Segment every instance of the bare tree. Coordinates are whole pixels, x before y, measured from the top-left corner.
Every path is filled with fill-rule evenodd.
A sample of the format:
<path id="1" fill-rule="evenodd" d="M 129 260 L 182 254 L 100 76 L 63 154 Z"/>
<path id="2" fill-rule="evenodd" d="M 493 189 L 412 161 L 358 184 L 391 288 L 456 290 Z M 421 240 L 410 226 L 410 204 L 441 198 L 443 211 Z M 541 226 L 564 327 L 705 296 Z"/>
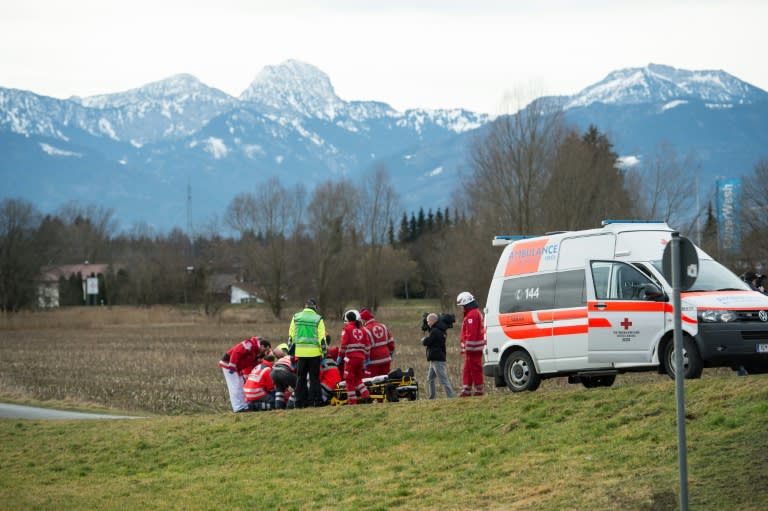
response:
<path id="1" fill-rule="evenodd" d="M 744 231 L 744 238 L 741 245 L 751 260 L 753 267 L 757 267 L 758 264 L 762 265 L 764 272 L 768 267 L 768 228 L 768 159 L 763 159 L 756 164 L 751 175 L 746 176 L 742 182 L 743 199 L 742 212 Z"/>
<path id="2" fill-rule="evenodd" d="M 311 250 L 315 279 L 315 286 L 320 309 L 323 313 L 332 311 L 340 316 L 341 310 L 358 292 L 357 285 L 359 281 L 355 273 L 354 254 L 357 250 L 354 241 L 360 206 L 360 192 L 349 180 L 336 182 L 328 181 L 317 186 L 312 195 L 308 210 L 312 220 L 307 226 L 313 241 Z"/>
<path id="3" fill-rule="evenodd" d="M 110 256 L 109 251 L 110 240 L 117 229 L 117 223 L 113 217 L 113 210 L 95 205 L 82 205 L 74 201 L 68 203 L 57 212 L 57 216 L 64 222 L 66 235 L 64 240 L 66 243 L 61 254 L 60 258 L 69 262 L 79 262 L 88 261 L 95 262 L 107 260 Z"/>
<path id="4" fill-rule="evenodd" d="M 640 215 L 646 218 L 664 220 L 671 225 L 682 227 L 684 223 L 690 225 L 699 215 L 703 215 L 703 205 L 701 211 L 696 211 L 694 216 L 689 213 L 695 208 L 696 194 L 692 192 L 692 184 L 696 182 L 696 172 L 700 165 L 698 159 L 694 153 L 690 153 L 683 157 L 678 154 L 672 145 L 667 142 L 662 142 L 647 160 L 642 160 L 639 168 L 631 169 L 630 173 L 636 176 L 632 181 L 640 184 L 638 211 Z"/>
<path id="5" fill-rule="evenodd" d="M 571 131 L 558 148 L 554 167 L 544 191 L 547 200 L 544 212 L 547 219 L 545 230 L 576 230 L 596 227 L 603 218 L 624 218 L 633 216 L 634 205 L 627 191 L 623 172 L 618 166 L 618 158 L 607 136 L 592 125 L 584 134 L 580 135 L 575 131 Z"/>
<path id="6" fill-rule="evenodd" d="M 242 193 L 235 196 L 227 208 L 225 214 L 225 223 L 242 237 L 248 233 L 255 235 L 258 224 L 256 198 L 253 193 Z"/>
<path id="7" fill-rule="evenodd" d="M 379 165 L 367 174 L 363 180 L 362 191 L 361 225 L 363 226 L 363 235 L 367 243 L 367 249 L 361 260 L 363 292 L 363 302 L 374 309 L 378 307 L 382 296 L 391 294 L 394 282 L 384 278 L 387 274 L 382 271 L 383 265 L 382 255 L 383 247 L 388 243 L 388 229 L 394 219 L 394 215 L 399 202 L 398 196 L 391 184 L 389 173 L 383 165 Z"/>
<path id="8" fill-rule="evenodd" d="M 540 212 L 542 191 L 549 179 L 555 155 L 564 135 L 564 125 L 562 111 L 556 104 L 541 99 L 514 114 L 498 117 L 489 127 L 482 137 L 472 146 L 470 158 L 471 173 L 463 179 L 463 191 L 466 196 L 470 214 L 476 218 L 482 218 L 496 227 L 522 234 L 535 232 L 541 223 Z"/>
<path id="9" fill-rule="evenodd" d="M 35 243 L 35 232 L 40 222 L 40 214 L 31 203 L 20 199 L 4 199 L 0 204 L 0 311 L 16 311 L 23 307 L 35 305 L 36 291 L 35 284 L 40 268 L 39 252 Z"/>
<path id="10" fill-rule="evenodd" d="M 289 266 L 291 245 L 291 240 L 298 234 L 305 205 L 305 191 L 302 185 L 297 185 L 292 189 L 286 189 L 277 178 L 272 178 L 256 188 L 256 192 L 237 195 L 227 208 L 226 221 L 229 226 L 240 233 L 244 246 L 244 257 L 250 276 L 264 289 L 264 298 L 270 306 L 275 317 L 279 318 L 286 298 L 291 287 L 292 279 L 296 278 L 297 271 Z M 257 239 L 256 233 L 262 237 Z"/>

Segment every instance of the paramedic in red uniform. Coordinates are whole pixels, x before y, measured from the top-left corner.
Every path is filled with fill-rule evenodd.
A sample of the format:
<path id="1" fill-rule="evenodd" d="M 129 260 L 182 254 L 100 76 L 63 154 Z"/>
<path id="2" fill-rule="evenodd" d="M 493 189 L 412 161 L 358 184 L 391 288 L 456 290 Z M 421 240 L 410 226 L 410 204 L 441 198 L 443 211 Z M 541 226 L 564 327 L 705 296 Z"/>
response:
<path id="1" fill-rule="evenodd" d="M 363 401 L 367 401 L 369 397 L 369 392 L 362 380 L 365 364 L 369 356 L 371 343 L 370 333 L 363 328 L 359 318 L 359 313 L 355 310 L 350 310 L 345 313 L 344 317 L 347 322 L 342 330 L 339 355 L 344 361 L 344 374 L 345 386 L 349 405 L 357 404 L 357 392 Z"/>
<path id="2" fill-rule="evenodd" d="M 363 308 L 360 312 L 360 317 L 366 330 L 371 334 L 372 342 L 370 353 L 370 358 L 367 369 L 370 376 L 389 375 L 392 357 L 395 349 L 395 345 L 393 337 L 389 329 L 383 324 L 375 320 L 371 311 L 367 308 Z"/>
<path id="3" fill-rule="evenodd" d="M 257 361 L 260 356 L 260 345 L 258 337 L 253 337 L 242 341 L 228 350 L 219 362 L 219 367 L 221 367 L 226 381 L 230 397 L 231 405 L 234 412 L 239 412 L 248 411 L 248 404 L 246 401 L 243 389 L 244 381 L 257 363 Z"/>
<path id="4" fill-rule="evenodd" d="M 483 331 L 483 318 L 475 298 L 471 293 L 464 291 L 457 296 L 457 305 L 462 306 L 464 310 L 464 316 L 461 333 L 460 342 L 461 353 L 464 358 L 462 397 L 474 396 L 482 396 L 484 392 L 484 385 L 482 363 L 483 352 L 486 343 Z"/>
<path id="5" fill-rule="evenodd" d="M 266 354 L 260 364 L 253 369 L 246 381 L 244 387 L 244 393 L 250 409 L 254 411 L 269 410 L 273 409 L 275 405 L 275 387 L 271 375 L 275 358 L 273 354 Z"/>

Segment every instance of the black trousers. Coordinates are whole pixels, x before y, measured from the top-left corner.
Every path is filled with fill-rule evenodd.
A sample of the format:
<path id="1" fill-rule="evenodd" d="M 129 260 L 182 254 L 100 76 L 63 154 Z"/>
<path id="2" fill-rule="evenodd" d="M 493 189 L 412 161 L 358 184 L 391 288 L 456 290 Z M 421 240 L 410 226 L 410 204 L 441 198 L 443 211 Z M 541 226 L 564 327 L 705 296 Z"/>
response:
<path id="1" fill-rule="evenodd" d="M 304 357 L 298 358 L 297 368 L 296 401 L 296 407 L 299 408 L 310 406 L 322 406 L 322 401 L 320 379 L 320 370 L 322 355 L 315 357 Z"/>
<path id="2" fill-rule="evenodd" d="M 275 400 L 275 407 L 278 409 L 285 409 L 286 407 L 285 392 L 288 387 L 296 389 L 297 377 L 294 373 L 286 369 L 282 369 L 282 365 L 275 365 L 271 374 L 275 388 L 276 393 Z"/>

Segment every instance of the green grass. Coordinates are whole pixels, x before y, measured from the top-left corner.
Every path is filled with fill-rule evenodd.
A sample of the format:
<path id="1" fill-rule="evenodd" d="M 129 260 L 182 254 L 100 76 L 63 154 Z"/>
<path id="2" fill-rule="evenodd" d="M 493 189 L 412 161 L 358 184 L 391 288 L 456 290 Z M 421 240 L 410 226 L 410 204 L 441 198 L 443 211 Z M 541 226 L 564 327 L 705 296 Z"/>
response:
<path id="1" fill-rule="evenodd" d="M 574 386 L 566 389 L 522 394 L 502 393 L 481 398 L 408 402 L 238 415 L 227 413 L 111 421 L 0 421 L 0 509 L 98 509 L 269 510 L 517 509 L 664 510 L 677 508 L 678 477 L 674 382 L 663 380 L 659 382 L 590 390 Z M 686 382 L 690 509 L 762 510 L 768 508 L 768 429 L 768 376 L 733 377 L 725 376 Z"/>

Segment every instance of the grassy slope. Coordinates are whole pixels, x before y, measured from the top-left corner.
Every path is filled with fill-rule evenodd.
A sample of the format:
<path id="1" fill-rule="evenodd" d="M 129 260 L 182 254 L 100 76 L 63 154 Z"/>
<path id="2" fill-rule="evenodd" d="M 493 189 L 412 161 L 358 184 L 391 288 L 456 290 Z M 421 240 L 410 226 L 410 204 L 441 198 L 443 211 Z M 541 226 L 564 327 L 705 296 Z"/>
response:
<path id="1" fill-rule="evenodd" d="M 0 509 L 337 509 L 592 509 L 676 509 L 678 474 L 673 381 L 663 381 L 641 385 L 588 390 L 574 386 L 560 391 L 494 395 L 470 399 L 407 402 L 283 412 L 165 417 L 124 421 L 40 422 L 16 420 L 0 420 Z M 768 509 L 768 429 L 768 375 L 743 378 L 719 377 L 686 382 L 691 509 Z"/>

